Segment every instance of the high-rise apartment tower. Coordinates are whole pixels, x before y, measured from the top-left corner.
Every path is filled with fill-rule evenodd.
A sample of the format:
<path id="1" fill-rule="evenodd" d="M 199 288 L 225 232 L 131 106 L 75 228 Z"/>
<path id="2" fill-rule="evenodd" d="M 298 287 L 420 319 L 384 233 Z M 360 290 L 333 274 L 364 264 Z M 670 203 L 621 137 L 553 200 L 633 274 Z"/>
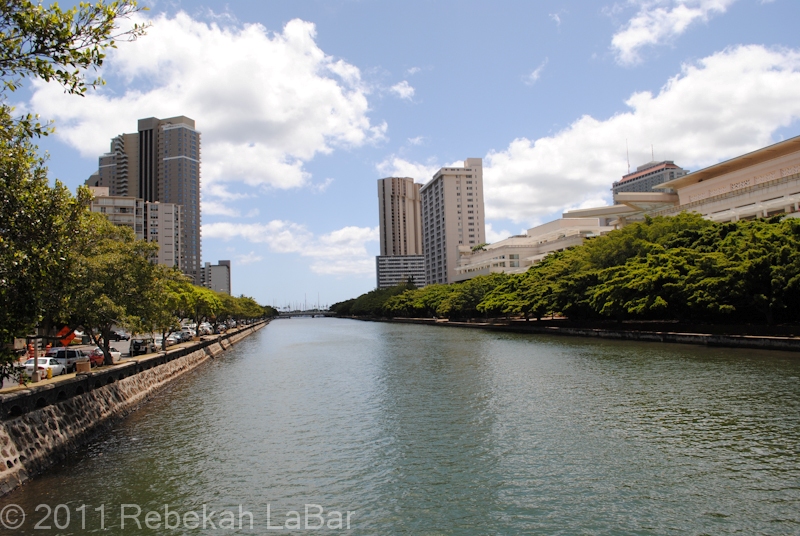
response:
<path id="1" fill-rule="evenodd" d="M 414 183 L 412 178 L 391 177 L 378 180 L 380 251 L 380 256 L 376 257 L 377 288 L 385 288 L 410 281 L 419 287 L 425 283 L 422 243 L 420 193 L 421 184 Z"/>
<path id="2" fill-rule="evenodd" d="M 181 259 L 182 270 L 194 280 L 195 284 L 200 284 L 201 252 L 200 175 L 200 134 L 195 128 L 195 121 L 184 116 L 180 116 L 167 119 L 148 118 L 138 120 L 139 142 L 139 195 L 146 201 L 158 201 L 181 205 L 182 226 Z"/>
<path id="3" fill-rule="evenodd" d="M 231 264 L 230 260 L 219 260 L 217 265 L 213 265 L 207 261 L 201 269 L 201 285 L 213 290 L 231 295 Z"/>
<path id="4" fill-rule="evenodd" d="M 421 184 L 414 183 L 413 178 L 391 178 L 378 179 L 379 214 L 380 222 L 380 252 L 381 256 L 394 255 L 422 255 L 421 217 L 420 206 L 420 193 Z"/>
<path id="5" fill-rule="evenodd" d="M 165 119 L 147 118 L 138 120 L 138 133 L 119 135 L 112 140 L 110 152 L 100 157 L 99 170 L 85 182 L 91 186 L 108 187 L 111 195 L 137 197 L 151 203 L 159 202 L 179 205 L 180 209 L 174 213 L 181 220 L 176 227 L 181 235 L 177 245 L 179 253 L 177 265 L 199 285 L 201 277 L 201 251 L 200 170 L 201 166 L 200 133 L 195 128 L 195 121 L 184 116 Z"/>
<path id="6" fill-rule="evenodd" d="M 111 140 L 110 152 L 99 157 L 99 164 L 98 171 L 90 177 L 86 183 L 88 186 L 108 188 L 110 196 L 136 197 L 140 198 L 139 193 L 138 149 L 139 145 L 139 137 L 137 133 L 131 134 L 121 134 Z"/>
<path id="7" fill-rule="evenodd" d="M 428 183 L 420 189 L 421 197 L 423 232 L 423 247 L 425 259 L 426 284 L 446 284 L 454 281 L 455 272 L 459 259 L 459 247 L 473 247 L 485 242 L 485 227 L 483 189 L 482 158 L 468 158 L 464 163 L 464 167 L 451 167 L 441 168 Z"/>

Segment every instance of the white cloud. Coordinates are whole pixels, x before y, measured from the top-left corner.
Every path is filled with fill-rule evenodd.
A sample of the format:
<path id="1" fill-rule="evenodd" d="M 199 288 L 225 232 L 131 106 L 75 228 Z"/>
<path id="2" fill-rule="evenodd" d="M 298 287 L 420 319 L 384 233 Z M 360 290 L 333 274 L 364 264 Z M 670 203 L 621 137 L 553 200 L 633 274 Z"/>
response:
<path id="1" fill-rule="evenodd" d="M 642 92 L 631 95 L 625 104 L 631 109 L 604 120 L 585 115 L 555 135 L 534 140 L 518 137 L 505 150 L 489 152 L 484 163 L 485 190 L 487 219 L 508 218 L 516 222 L 539 223 L 543 217 L 571 208 L 610 199 L 610 185 L 627 172 L 625 143 L 629 141 L 631 164 L 635 166 L 651 160 L 651 142 L 655 147 L 656 159 L 668 159 L 685 168 L 697 169 L 753 150 L 771 143 L 773 133 L 778 129 L 793 124 L 800 116 L 800 51 L 767 49 L 761 46 L 742 46 L 720 52 L 692 64 L 684 65 L 680 74 L 668 80 L 658 93 Z"/>
<path id="2" fill-rule="evenodd" d="M 638 6 L 639 10 L 625 26 L 613 36 L 611 46 L 617 56 L 618 61 L 623 64 L 635 64 L 641 61 L 640 50 L 646 46 L 664 44 L 685 32 L 691 24 L 699 21 L 707 22 L 711 16 L 725 12 L 736 0 L 629 0 L 630 4 Z"/>
<path id="3" fill-rule="evenodd" d="M 413 138 L 408 138 L 407 142 L 408 141 L 410 145 L 412 145 L 416 146 L 420 145 L 424 142 L 425 138 L 424 136 L 418 136 Z"/>
<path id="4" fill-rule="evenodd" d="M 203 178 L 201 178 L 201 186 L 204 203 L 215 197 L 225 201 L 233 201 L 250 197 L 250 195 L 245 193 L 229 191 L 222 182 L 210 182 Z"/>
<path id="5" fill-rule="evenodd" d="M 559 29 L 560 27 L 561 21 L 560 14 L 558 13 L 552 13 L 550 14 L 549 15 L 550 19 L 554 21 Z"/>
<path id="6" fill-rule="evenodd" d="M 391 156 L 376 166 L 376 169 L 385 177 L 409 177 L 414 178 L 416 182 L 427 183 L 440 168 L 441 166 L 434 164 L 428 165 L 409 161 L 396 156 Z"/>
<path id="7" fill-rule="evenodd" d="M 264 258 L 254 253 L 256 252 L 252 251 L 247 254 L 241 255 L 236 256 L 236 260 L 237 264 L 244 265 L 255 263 L 260 261 Z"/>
<path id="8" fill-rule="evenodd" d="M 321 183 L 317 183 L 312 185 L 312 190 L 316 193 L 322 193 L 326 191 L 330 185 L 334 182 L 333 178 L 328 177 L 323 181 Z"/>
<path id="9" fill-rule="evenodd" d="M 548 62 L 548 58 L 545 59 L 531 74 L 526 77 L 525 82 L 528 85 L 534 85 L 539 79 L 544 69 Z"/>
<path id="10" fill-rule="evenodd" d="M 408 82 L 404 80 L 404 81 L 397 83 L 389 89 L 401 98 L 401 99 L 410 100 L 412 99 L 415 93 L 415 89 L 411 86 L 410 86 Z"/>
<path id="11" fill-rule="evenodd" d="M 31 105 L 45 117 L 57 120 L 58 136 L 87 156 L 96 156 L 108 150 L 109 139 L 119 133 L 135 131 L 137 118 L 186 115 L 195 119 L 202 136 L 204 195 L 226 197 L 238 182 L 254 187 L 294 188 L 307 184 L 311 178 L 303 165 L 319 153 L 329 153 L 338 148 L 358 146 L 383 138 L 386 124 L 372 125 L 368 116 L 367 90 L 362 83 L 359 69 L 322 51 L 315 42 L 316 32 L 314 24 L 293 19 L 277 34 L 257 24 L 223 26 L 199 21 L 182 12 L 172 17 L 161 14 L 153 19 L 147 36 L 110 51 L 103 72 L 110 85 L 79 99 L 64 95 L 59 85 L 34 82 Z"/>
<path id="12" fill-rule="evenodd" d="M 274 220 L 264 224 L 259 223 L 245 224 L 222 222 L 204 224 L 202 230 L 204 238 L 228 239 L 241 238 L 253 243 L 263 243 L 274 253 L 293 253 L 312 259 L 310 267 L 312 271 L 319 274 L 338 275 L 357 275 L 374 274 L 374 257 L 368 254 L 366 244 L 379 240 L 378 228 L 369 228 L 349 226 L 326 234 L 316 236 L 303 226 L 292 222 Z"/>
<path id="13" fill-rule="evenodd" d="M 581 202 L 571 205 L 566 206 L 561 210 L 564 212 L 574 210 L 594 208 L 606 206 L 610 206 L 611 197 L 600 192 L 596 192 L 594 196 L 586 196 Z M 537 223 L 545 223 L 547 222 L 541 221 Z"/>
<path id="14" fill-rule="evenodd" d="M 309 255 L 316 259 L 311 266 L 312 271 L 322 274 L 335 274 L 339 275 L 360 274 L 374 274 L 375 268 L 375 261 L 374 256 L 369 256 L 365 246 L 367 242 L 379 241 L 379 227 L 369 228 L 351 226 L 320 236 L 316 242 L 318 249 Z"/>
<path id="15" fill-rule="evenodd" d="M 212 200 L 207 200 L 203 199 L 201 202 L 201 208 L 204 216 L 215 215 L 232 217 L 236 217 L 240 216 L 240 212 L 237 210 L 226 205 L 221 202 Z"/>
<path id="16" fill-rule="evenodd" d="M 411 67 L 406 71 L 408 75 L 413 75 L 421 71 L 421 68 L 417 67 Z"/>
<path id="17" fill-rule="evenodd" d="M 499 231 L 495 231 L 491 223 L 485 223 L 485 234 L 487 242 L 491 244 L 508 238 L 508 237 L 512 236 L 512 233 L 504 229 Z"/>
<path id="18" fill-rule="evenodd" d="M 741 46 L 717 53 L 692 64 L 685 64 L 680 74 L 668 80 L 658 93 L 643 92 L 632 94 L 625 103 L 629 109 L 604 120 L 585 115 L 554 135 L 533 140 L 522 138 L 515 139 L 505 149 L 489 152 L 484 161 L 484 187 L 487 219 L 507 219 L 530 226 L 540 224 L 568 209 L 606 205 L 611 199 L 610 186 L 627 172 L 626 138 L 630 147 L 630 159 L 633 166 L 651 161 L 651 143 L 655 148 L 656 159 L 674 160 L 677 165 L 695 170 L 770 144 L 776 130 L 794 124 L 800 117 L 800 51 L 752 46 Z M 409 176 L 427 181 L 441 166 L 435 163 L 420 164 L 393 156 L 376 166 L 386 176 Z"/>

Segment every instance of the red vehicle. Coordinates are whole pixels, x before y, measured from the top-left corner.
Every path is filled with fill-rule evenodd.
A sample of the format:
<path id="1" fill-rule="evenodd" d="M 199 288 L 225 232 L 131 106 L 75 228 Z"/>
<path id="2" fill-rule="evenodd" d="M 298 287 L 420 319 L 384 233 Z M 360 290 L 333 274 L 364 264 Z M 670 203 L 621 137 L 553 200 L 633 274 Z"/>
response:
<path id="1" fill-rule="evenodd" d="M 92 367 L 103 366 L 104 364 L 104 356 L 102 348 L 96 347 L 89 355 L 90 363 Z M 120 360 L 121 354 L 115 347 L 110 347 L 109 350 L 112 358 L 116 361 Z"/>

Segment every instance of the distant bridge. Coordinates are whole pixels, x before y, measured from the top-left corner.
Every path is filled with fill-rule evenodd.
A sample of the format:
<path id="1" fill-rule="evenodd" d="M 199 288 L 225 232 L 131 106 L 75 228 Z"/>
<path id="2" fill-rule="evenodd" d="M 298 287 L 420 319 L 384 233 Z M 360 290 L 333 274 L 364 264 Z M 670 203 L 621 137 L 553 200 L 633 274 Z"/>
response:
<path id="1" fill-rule="evenodd" d="M 332 311 L 293 311 L 289 312 L 280 312 L 278 318 L 310 317 L 332 317 L 336 316 L 336 313 Z"/>

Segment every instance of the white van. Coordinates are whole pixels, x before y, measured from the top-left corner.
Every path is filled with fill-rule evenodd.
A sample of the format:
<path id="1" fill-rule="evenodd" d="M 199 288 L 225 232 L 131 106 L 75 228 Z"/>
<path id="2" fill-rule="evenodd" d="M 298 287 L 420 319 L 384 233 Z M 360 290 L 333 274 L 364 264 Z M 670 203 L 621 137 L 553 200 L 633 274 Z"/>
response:
<path id="1" fill-rule="evenodd" d="M 53 358 L 57 360 L 63 365 L 65 366 L 68 372 L 74 372 L 76 368 L 75 363 L 80 360 L 88 360 L 88 355 L 81 350 L 61 347 L 53 347 L 46 352 L 46 357 Z"/>

